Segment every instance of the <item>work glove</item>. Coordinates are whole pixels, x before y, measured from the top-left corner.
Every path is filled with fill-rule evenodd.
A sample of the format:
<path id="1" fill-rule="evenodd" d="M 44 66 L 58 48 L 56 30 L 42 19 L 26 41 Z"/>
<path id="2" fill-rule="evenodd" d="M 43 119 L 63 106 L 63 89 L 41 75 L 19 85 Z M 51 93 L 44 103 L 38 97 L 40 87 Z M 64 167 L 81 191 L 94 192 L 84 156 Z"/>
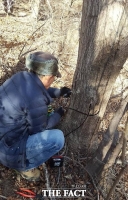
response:
<path id="1" fill-rule="evenodd" d="M 71 93 L 71 89 L 67 87 L 62 87 L 60 90 L 60 96 L 67 97 L 65 98 L 70 97 Z"/>
<path id="2" fill-rule="evenodd" d="M 64 109 L 61 107 L 56 110 L 54 111 L 56 112 L 62 117 L 64 114 Z"/>

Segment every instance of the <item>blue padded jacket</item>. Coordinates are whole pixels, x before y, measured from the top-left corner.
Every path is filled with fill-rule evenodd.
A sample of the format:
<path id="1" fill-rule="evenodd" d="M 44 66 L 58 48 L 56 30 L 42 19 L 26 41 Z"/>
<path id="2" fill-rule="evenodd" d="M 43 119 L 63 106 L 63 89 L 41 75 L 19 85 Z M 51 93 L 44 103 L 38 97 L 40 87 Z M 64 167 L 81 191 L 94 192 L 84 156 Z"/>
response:
<path id="1" fill-rule="evenodd" d="M 25 72 L 20 72 L 14 75 L 4 83 L 4 84 L 0 86 L 0 163 L 10 168 L 16 169 L 20 171 L 25 170 L 26 164 L 26 154 L 25 156 L 26 148 L 26 142 L 29 135 L 35 134 L 44 130 L 53 128 L 59 123 L 61 116 L 56 112 L 48 118 L 48 105 L 53 101 L 52 97 L 59 97 L 60 90 L 56 88 L 51 88 L 48 90 L 46 90 L 43 84 L 40 80 L 36 74 L 29 72 L 23 71 Z"/>

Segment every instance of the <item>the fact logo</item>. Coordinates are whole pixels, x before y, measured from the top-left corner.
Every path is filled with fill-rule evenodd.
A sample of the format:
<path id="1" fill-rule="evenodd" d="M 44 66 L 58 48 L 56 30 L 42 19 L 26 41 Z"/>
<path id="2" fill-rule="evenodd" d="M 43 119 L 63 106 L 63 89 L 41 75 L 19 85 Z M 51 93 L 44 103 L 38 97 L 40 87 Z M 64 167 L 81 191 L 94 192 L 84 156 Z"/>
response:
<path id="1" fill-rule="evenodd" d="M 82 197 L 84 198 L 86 193 L 86 189 L 82 188 L 73 188 L 75 189 L 71 188 L 67 188 L 69 189 L 58 189 L 44 190 L 46 189 L 42 190 L 42 194 L 45 199 L 45 197 L 49 198 L 47 197 L 63 198 L 75 198 Z"/>

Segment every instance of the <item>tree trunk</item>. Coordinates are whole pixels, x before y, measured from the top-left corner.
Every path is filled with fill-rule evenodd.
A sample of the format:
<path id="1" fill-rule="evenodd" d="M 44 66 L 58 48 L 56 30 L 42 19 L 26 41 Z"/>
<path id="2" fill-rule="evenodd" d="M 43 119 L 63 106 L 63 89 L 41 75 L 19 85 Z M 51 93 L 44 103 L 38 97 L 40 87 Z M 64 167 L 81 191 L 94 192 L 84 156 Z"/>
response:
<path id="1" fill-rule="evenodd" d="M 67 137 L 69 144 L 70 149 L 76 152 L 86 150 L 86 153 L 93 152 L 97 149 L 99 142 L 97 133 L 109 99 L 110 97 L 113 85 L 123 65 L 127 58 L 128 54 L 128 41 L 127 10 L 127 5 L 125 5 L 120 2 L 112 2 L 108 0 L 105 1 L 101 0 L 92 1 L 94 0 L 87 0 L 83 2 L 81 26 L 78 58 L 76 70 L 74 76 L 72 90 L 72 94 L 69 108 L 66 116 L 63 122 L 62 129 Z M 74 109 L 78 111 L 74 111 Z M 82 113 L 86 113 L 85 115 Z"/>

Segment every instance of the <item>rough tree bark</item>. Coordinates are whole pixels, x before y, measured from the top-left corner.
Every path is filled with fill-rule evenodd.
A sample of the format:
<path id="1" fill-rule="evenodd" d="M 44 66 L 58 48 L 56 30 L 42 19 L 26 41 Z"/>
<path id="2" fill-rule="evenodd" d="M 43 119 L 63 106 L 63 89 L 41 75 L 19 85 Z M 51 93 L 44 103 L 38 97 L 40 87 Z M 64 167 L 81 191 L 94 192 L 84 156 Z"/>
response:
<path id="1" fill-rule="evenodd" d="M 80 152 L 84 150 L 88 153 L 93 152 L 97 149 L 99 143 L 98 138 L 98 129 L 103 116 L 106 109 L 107 104 L 110 97 L 113 85 L 121 69 L 127 58 L 128 54 L 128 29 L 127 12 L 128 8 L 127 4 L 123 4 L 122 2 L 116 2 L 109 0 L 97 0 L 95 1 L 91 0 L 83 1 L 82 18 L 81 22 L 80 39 L 79 45 L 78 60 L 76 70 L 74 76 L 72 88 L 72 94 L 69 108 L 66 116 L 63 122 L 62 128 L 64 132 L 67 137 L 69 144 L 69 148 L 75 152 L 79 151 Z M 74 111 L 73 109 L 80 111 L 81 112 Z M 82 113 L 86 113 L 85 115 Z M 80 127 L 77 129 L 75 128 Z"/>

